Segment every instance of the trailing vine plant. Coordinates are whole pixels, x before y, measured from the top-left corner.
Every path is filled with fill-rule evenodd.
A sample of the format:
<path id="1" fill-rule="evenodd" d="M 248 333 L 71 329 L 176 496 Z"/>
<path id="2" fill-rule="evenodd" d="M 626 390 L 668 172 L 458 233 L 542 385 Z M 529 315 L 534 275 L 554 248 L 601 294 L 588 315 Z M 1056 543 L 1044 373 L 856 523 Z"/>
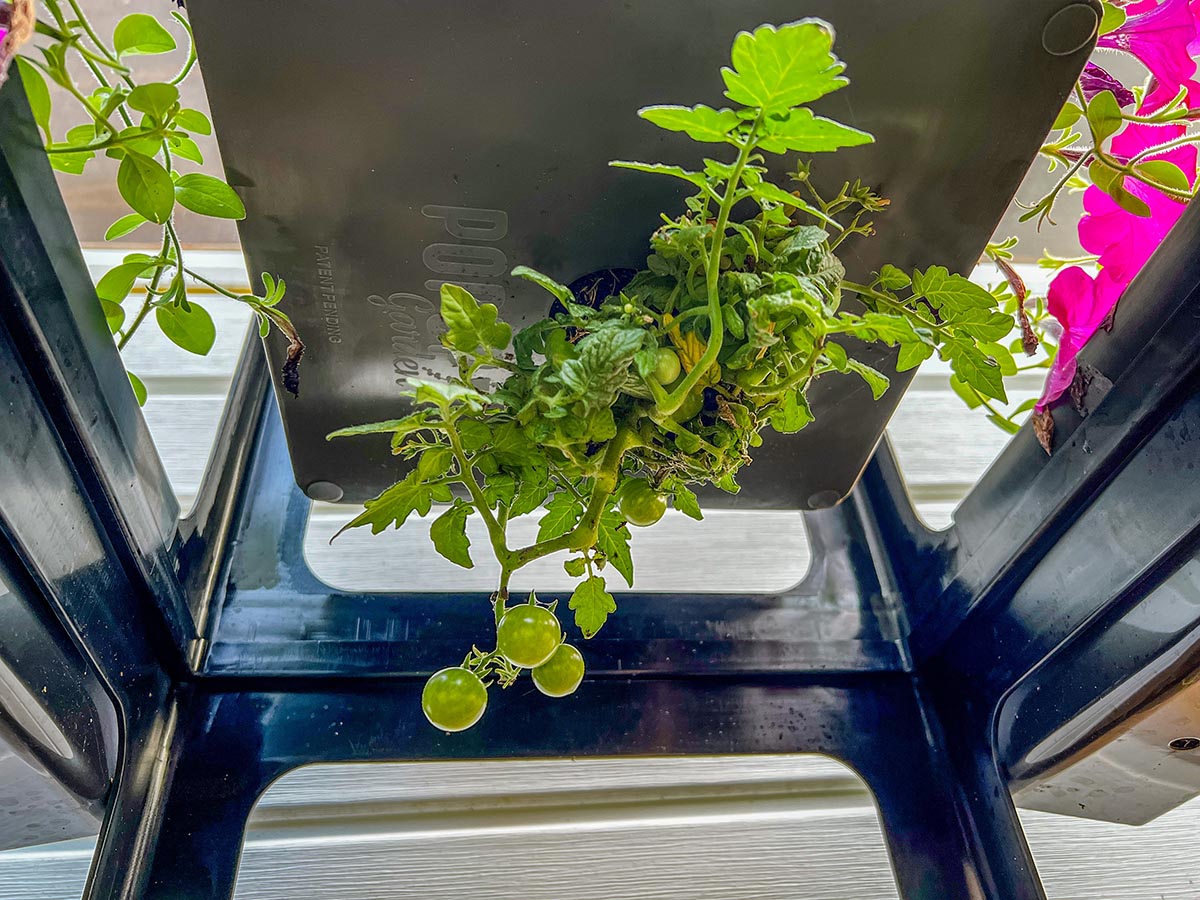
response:
<path id="1" fill-rule="evenodd" d="M 806 105 L 848 84 L 843 63 L 832 53 L 833 29 L 823 21 L 809 19 L 737 35 L 723 76 L 730 108 L 651 106 L 638 112 L 642 119 L 726 151 L 694 172 L 673 164 L 617 161 L 615 167 L 684 181 L 694 189 L 683 210 L 652 233 L 646 267 L 624 283 L 576 297 L 567 287 L 525 266 L 513 271 L 551 293 L 560 311 L 515 333 L 494 307 L 452 283 L 441 287 L 442 341 L 457 363 L 457 376 L 446 381 L 410 380 L 411 412 L 399 419 L 341 429 L 329 438 L 390 433 L 393 452 L 414 464 L 407 476 L 370 501 L 346 528 L 368 526 L 377 533 L 448 504 L 429 529 L 436 551 L 463 568 L 473 566 L 466 522 L 478 515 L 501 571 L 493 604 L 497 638 L 493 651 L 472 650 L 461 663 L 436 673 L 426 685 L 422 705 L 432 724 L 449 732 L 471 727 L 483 713 L 489 684 L 510 685 L 528 668 L 538 689 L 555 697 L 572 692 L 584 676 L 580 651 L 565 642 L 555 611 L 535 598 L 510 606 L 509 579 L 521 568 L 550 554 L 564 554 L 566 572 L 580 580 L 567 603 L 584 638 L 594 636 L 617 606 L 608 584 L 612 571 L 631 585 L 630 526 L 654 525 L 671 501 L 686 516 L 702 517 L 692 485 L 712 485 L 732 493 L 765 428 L 790 435 L 813 421 L 806 390 L 820 376 L 862 378 L 878 399 L 888 388 L 888 377 L 855 357 L 851 338 L 896 347 L 901 372 L 938 353 L 964 383 L 984 397 L 1005 400 L 1001 369 L 994 357 L 1015 323 L 989 291 L 940 266 L 909 272 L 886 265 L 866 283 L 849 282 L 835 252 L 850 236 L 872 233 L 871 217 L 887 203 L 861 182 L 847 183 L 831 198 L 820 194 L 802 163 L 784 186 L 770 178 L 767 155 L 828 152 L 873 141 L 862 131 L 814 114 Z M 535 542 L 514 547 L 506 529 L 513 519 L 543 509 Z M 496 387 L 479 387 L 485 372 Z"/>
<path id="2" fill-rule="evenodd" d="M 225 298 L 246 304 L 257 317 L 264 338 L 273 325 L 289 342 L 282 378 L 286 390 L 298 391 L 298 366 L 305 347 L 289 318 L 278 306 L 287 289 L 283 279 L 262 273 L 263 294 L 235 293 L 189 268 L 173 214 L 180 207 L 204 216 L 241 220 L 247 213 L 237 193 L 221 179 L 203 172 L 180 172 L 182 163 L 203 164 L 203 155 L 192 136 L 211 134 L 211 121 L 202 111 L 181 106 L 179 87 L 195 69 L 198 58 L 186 15 L 174 9 L 170 14 L 186 42 L 186 52 L 178 72 L 166 81 L 140 81 L 131 63 L 135 57 L 176 51 L 176 37 L 153 16 L 139 12 L 123 16 L 107 41 L 91 23 L 78 0 L 40 0 L 46 14 L 32 29 L 44 39 L 37 47 L 38 55 L 23 55 L 16 59 L 35 121 L 43 133 L 50 164 L 60 172 L 79 174 L 100 154 L 120 161 L 116 176 L 117 191 L 131 210 L 106 229 L 105 240 L 117 240 L 148 224 L 160 230 L 157 253 L 131 253 L 99 279 L 96 289 L 109 328 L 122 351 L 151 316 L 165 336 L 182 349 L 205 356 L 215 343 L 215 325 L 208 311 L 189 292 L 189 281 L 198 282 Z M 77 103 L 84 120 L 56 140 L 51 132 L 51 95 L 47 79 Z M 141 281 L 146 295 L 130 318 L 123 305 Z M 128 376 L 140 404 L 146 403 L 145 384 L 131 371 Z M 87 71 L 89 84 L 75 79 L 75 70 Z M 33 15 L 25 9 L 25 22 Z"/>

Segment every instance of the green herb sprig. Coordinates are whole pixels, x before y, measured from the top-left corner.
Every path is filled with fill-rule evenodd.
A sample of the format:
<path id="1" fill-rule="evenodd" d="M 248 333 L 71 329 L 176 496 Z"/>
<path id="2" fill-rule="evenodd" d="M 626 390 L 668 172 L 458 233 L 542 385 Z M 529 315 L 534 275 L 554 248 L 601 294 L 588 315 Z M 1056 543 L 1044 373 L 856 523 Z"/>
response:
<path id="1" fill-rule="evenodd" d="M 215 325 L 208 311 L 189 294 L 188 279 L 199 282 L 228 299 L 247 304 L 256 315 L 264 338 L 274 325 L 290 342 L 282 375 L 285 388 L 298 391 L 298 366 L 305 347 L 288 316 L 278 306 L 286 291 L 284 280 L 262 273 L 263 294 L 236 294 L 189 269 L 173 216 L 178 207 L 215 218 L 242 219 L 247 213 L 237 193 L 221 179 L 203 172 L 180 173 L 180 161 L 203 164 L 203 155 L 192 136 L 211 134 L 212 124 L 202 111 L 181 106 L 179 86 L 194 71 L 197 59 L 190 24 L 180 11 L 170 13 L 187 41 L 186 55 L 177 74 L 163 82 L 140 82 L 130 61 L 136 56 L 164 54 L 178 49 L 176 39 L 154 16 L 135 12 L 119 20 L 109 41 L 101 37 L 76 0 L 41 0 L 48 15 L 37 22 L 36 33 L 46 39 L 38 48 L 40 56 L 18 56 L 18 64 L 34 118 L 44 135 L 50 163 L 58 171 L 78 175 L 100 154 L 120 161 L 115 185 L 132 212 L 118 218 L 106 231 L 105 240 L 116 240 L 149 223 L 162 232 L 157 254 L 131 253 L 98 280 L 97 292 L 108 326 L 122 351 L 151 315 L 164 335 L 183 350 L 205 356 L 215 343 Z M 52 101 L 47 79 L 75 100 L 86 120 L 67 131 L 60 141 L 53 138 L 50 120 Z M 123 305 L 141 281 L 146 297 L 130 320 Z M 148 399 L 145 384 L 131 371 L 128 378 L 141 405 Z M 78 60 L 91 76 L 91 84 L 81 85 L 70 69 Z"/>

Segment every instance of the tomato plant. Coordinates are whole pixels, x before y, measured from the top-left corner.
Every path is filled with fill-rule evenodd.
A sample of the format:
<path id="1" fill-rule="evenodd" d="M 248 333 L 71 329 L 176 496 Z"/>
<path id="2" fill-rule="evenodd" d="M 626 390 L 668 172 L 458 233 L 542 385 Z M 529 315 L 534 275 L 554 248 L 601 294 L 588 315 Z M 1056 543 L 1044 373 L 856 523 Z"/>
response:
<path id="1" fill-rule="evenodd" d="M 856 180 L 828 198 L 811 182 L 809 163 L 797 161 L 786 188 L 773 180 L 766 156 L 826 152 L 873 141 L 870 134 L 812 113 L 804 104 L 847 85 L 828 24 L 810 19 L 738 35 L 725 81 L 731 108 L 650 106 L 638 113 L 656 126 L 730 149 L 727 160 L 706 159 L 701 172 L 665 163 L 613 162 L 620 169 L 683 181 L 696 192 L 650 236 L 645 268 L 624 278 L 593 280 L 580 294 L 546 274 L 521 265 L 512 271 L 553 296 L 552 314 L 515 332 L 492 303 L 481 303 L 464 286 L 441 285 L 442 342 L 457 362 L 458 376 L 446 382 L 410 380 L 411 412 L 399 419 L 342 429 L 329 437 L 389 433 L 394 453 L 411 463 L 409 474 L 365 505 L 365 510 L 345 527 L 397 527 L 446 503 L 429 529 L 436 550 L 459 566 L 473 566 L 467 522 L 477 516 L 500 570 L 494 605 L 496 651 L 473 650 L 462 666 L 505 687 L 531 668 L 538 688 L 553 695 L 574 688 L 583 670 L 551 610 L 534 602 L 509 607 L 509 582 L 516 571 L 551 554 L 566 554 L 564 569 L 579 580 L 568 601 L 576 629 L 590 639 L 617 608 L 607 580 L 613 570 L 632 586 L 631 527 L 659 521 L 670 499 L 684 515 L 702 518 L 692 485 L 710 485 L 732 493 L 765 428 L 794 434 L 813 420 L 806 393 L 817 377 L 860 377 L 877 398 L 888 388 L 888 377 L 853 356 L 856 340 L 892 345 L 904 371 L 937 353 L 976 390 L 1002 399 L 1000 368 L 985 349 L 1011 331 L 1014 318 L 997 310 L 998 297 L 940 266 L 907 272 L 885 265 L 864 284 L 848 281 L 836 252 L 847 238 L 867 236 L 887 202 Z M 510 543 L 509 523 L 537 511 L 537 539 L 521 546 Z M 752 214 L 735 221 L 734 207 Z M 798 62 L 781 70 L 778 59 Z"/>

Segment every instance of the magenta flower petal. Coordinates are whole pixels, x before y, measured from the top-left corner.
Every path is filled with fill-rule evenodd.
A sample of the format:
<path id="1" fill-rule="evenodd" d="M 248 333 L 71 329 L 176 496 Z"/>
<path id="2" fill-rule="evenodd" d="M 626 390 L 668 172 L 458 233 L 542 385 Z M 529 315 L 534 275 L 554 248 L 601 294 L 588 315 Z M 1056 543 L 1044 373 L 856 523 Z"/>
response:
<path id="1" fill-rule="evenodd" d="M 1113 93 L 1119 106 L 1123 108 L 1135 102 L 1135 96 L 1132 91 L 1125 87 L 1104 69 L 1089 61 L 1085 66 L 1084 70 L 1079 79 L 1079 83 L 1086 100 L 1090 102 L 1096 94 L 1107 90 Z"/>
<path id="2" fill-rule="evenodd" d="M 1043 390 L 1035 409 L 1040 412 L 1068 389 L 1076 373 L 1078 353 L 1103 323 L 1115 305 L 1125 285 L 1113 282 L 1110 278 L 1094 278 L 1080 267 L 1074 266 L 1060 271 L 1051 284 L 1048 293 L 1048 310 L 1063 327 L 1057 352 Z"/>
<path id="3" fill-rule="evenodd" d="M 1145 2 L 1129 6 L 1130 15 L 1120 28 L 1098 38 L 1097 46 L 1124 51 L 1138 58 L 1154 77 L 1155 85 L 1143 104 L 1143 109 L 1153 111 L 1171 100 L 1196 72 L 1196 62 L 1189 54 L 1188 47 L 1197 37 L 1197 28 L 1188 0 L 1166 0 L 1151 9 Z"/>

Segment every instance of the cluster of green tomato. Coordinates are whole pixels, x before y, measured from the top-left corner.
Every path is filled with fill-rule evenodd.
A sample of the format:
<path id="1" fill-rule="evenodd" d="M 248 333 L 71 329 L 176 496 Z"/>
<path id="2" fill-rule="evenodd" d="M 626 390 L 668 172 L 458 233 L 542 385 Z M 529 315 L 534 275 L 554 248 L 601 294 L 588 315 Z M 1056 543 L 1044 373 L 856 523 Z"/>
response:
<path id="1" fill-rule="evenodd" d="M 551 697 L 564 697 L 574 692 L 582 682 L 585 666 L 578 648 L 564 642 L 562 628 L 552 610 L 539 604 L 532 596 L 530 602 L 511 608 L 504 613 L 497 627 L 496 652 L 513 667 L 531 670 L 532 681 L 540 692 Z M 438 729 L 450 733 L 466 730 L 479 721 L 487 707 L 487 685 L 479 672 L 464 665 L 442 669 L 429 678 L 422 692 L 422 709 L 429 722 Z"/>

